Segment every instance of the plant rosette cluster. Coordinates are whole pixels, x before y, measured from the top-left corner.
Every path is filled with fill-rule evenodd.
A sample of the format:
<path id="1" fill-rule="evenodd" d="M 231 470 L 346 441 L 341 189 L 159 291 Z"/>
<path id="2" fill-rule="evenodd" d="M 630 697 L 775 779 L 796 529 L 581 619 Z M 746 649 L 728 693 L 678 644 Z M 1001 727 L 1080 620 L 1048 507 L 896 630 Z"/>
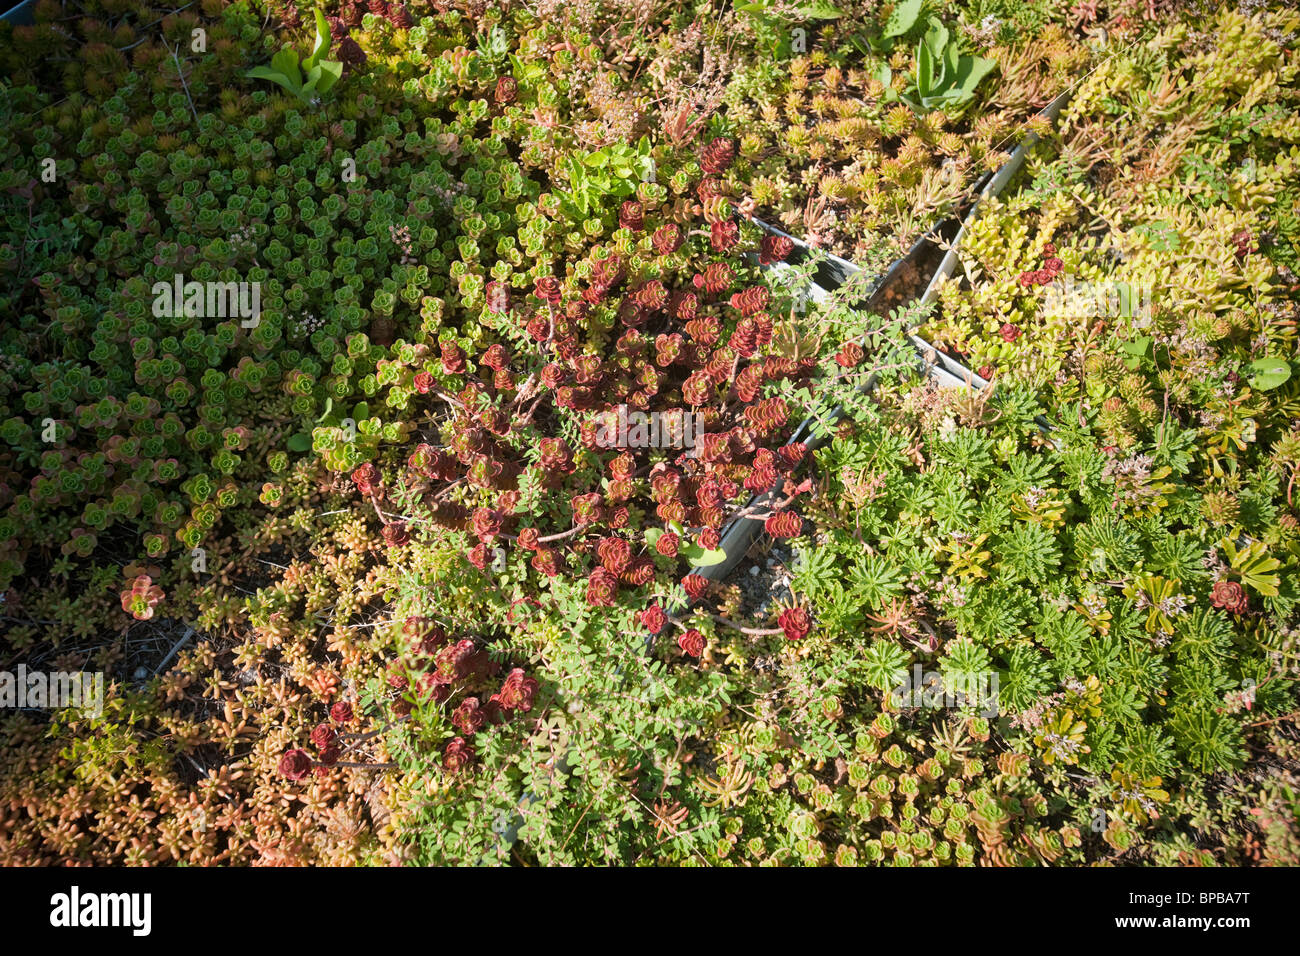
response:
<path id="1" fill-rule="evenodd" d="M 977 713 L 989 700 L 966 693 L 971 687 L 995 690 L 996 731 L 1014 751 L 1031 758 L 1035 774 L 1067 792 L 1078 821 L 1098 805 L 1126 828 L 1125 852 L 1138 840 L 1164 840 L 1148 827 L 1170 811 L 1161 805 L 1175 793 L 1182 808 L 1211 800 L 1210 775 L 1243 767 L 1258 714 L 1284 714 L 1294 707 L 1291 667 L 1276 651 L 1286 645 L 1296 602 L 1297 530 L 1277 509 L 1285 506 L 1275 470 L 1244 480 L 1234 500 L 1252 502 L 1228 524 L 1210 518 L 1226 505 L 1197 487 L 1189 435 L 1121 453 L 1103 446 L 1101 424 L 1075 407 L 1053 417 L 1049 443 L 1035 421 L 1041 409 L 1024 389 L 997 387 L 991 396 L 920 385 L 882 397 L 882 408 L 816 456 L 831 485 L 814 503 L 815 547 L 803 545 L 791 586 L 807 596 L 825 637 L 804 681 L 841 697 L 862 684 L 879 690 L 885 708 L 932 706 L 903 691 L 915 683 L 912 669 L 934 672 L 938 704 Z M 1082 789 L 1067 784 L 1058 767 L 1079 768 L 1090 783 Z"/>

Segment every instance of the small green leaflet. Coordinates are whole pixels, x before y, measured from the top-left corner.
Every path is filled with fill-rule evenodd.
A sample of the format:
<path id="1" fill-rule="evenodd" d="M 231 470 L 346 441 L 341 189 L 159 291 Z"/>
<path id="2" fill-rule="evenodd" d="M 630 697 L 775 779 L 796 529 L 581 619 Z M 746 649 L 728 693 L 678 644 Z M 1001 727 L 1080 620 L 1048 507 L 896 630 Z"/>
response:
<path id="1" fill-rule="evenodd" d="M 1125 363 L 1129 369 L 1133 370 L 1137 369 L 1142 359 L 1148 356 L 1153 341 L 1150 336 L 1142 336 L 1132 342 L 1120 343 L 1120 349 L 1131 357 L 1125 359 Z"/>
<path id="2" fill-rule="evenodd" d="M 1144 236 L 1152 250 L 1162 252 L 1177 250 L 1181 245 L 1181 239 L 1176 229 L 1169 223 L 1163 220 L 1158 220 L 1135 229 L 1138 234 Z"/>

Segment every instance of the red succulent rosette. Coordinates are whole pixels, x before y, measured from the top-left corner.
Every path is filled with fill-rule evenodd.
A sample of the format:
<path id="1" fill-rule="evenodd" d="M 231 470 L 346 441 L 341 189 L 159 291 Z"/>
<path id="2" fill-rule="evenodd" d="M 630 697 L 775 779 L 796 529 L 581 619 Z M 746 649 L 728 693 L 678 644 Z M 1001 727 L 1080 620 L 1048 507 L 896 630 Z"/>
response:
<path id="1" fill-rule="evenodd" d="M 486 655 L 478 649 L 473 640 L 466 638 L 445 647 L 435 655 L 433 675 L 436 683 L 445 684 L 465 679 L 473 674 L 483 672 L 488 662 Z"/>
<path id="2" fill-rule="evenodd" d="M 479 543 L 470 549 L 466 555 L 468 561 L 480 571 L 485 571 L 489 562 L 489 554 L 485 544 Z"/>
<path id="3" fill-rule="evenodd" d="M 758 349 L 758 334 L 756 324 L 752 318 L 746 316 L 738 322 L 727 344 L 729 349 L 740 356 L 746 358 L 752 357 Z M 724 356 L 722 361 L 715 365 L 712 361 L 707 367 L 714 378 L 719 383 L 726 381 L 730 374 L 730 369 L 727 365 Z"/>
<path id="4" fill-rule="evenodd" d="M 662 556 L 670 558 L 674 558 L 678 555 L 679 541 L 679 536 L 673 532 L 665 532 L 660 535 L 655 544 L 656 551 Z"/>
<path id="5" fill-rule="evenodd" d="M 404 546 L 410 542 L 411 537 L 406 521 L 396 520 L 385 525 L 382 530 L 382 535 L 387 545 L 394 548 Z"/>
<path id="6" fill-rule="evenodd" d="M 501 532 L 504 519 L 503 515 L 498 511 L 481 506 L 474 511 L 472 521 L 473 532 L 483 543 L 490 543 Z"/>
<path id="7" fill-rule="evenodd" d="M 759 264 L 764 266 L 785 260 L 795 246 L 790 238 L 783 236 L 769 235 L 763 237 L 760 243 Z"/>
<path id="8" fill-rule="evenodd" d="M 726 263 L 715 262 L 708 265 L 703 273 L 693 276 L 692 283 L 696 289 L 715 295 L 726 291 L 731 285 L 734 280 L 734 273 Z"/>
<path id="9" fill-rule="evenodd" d="M 552 276 L 536 278 L 534 285 L 534 295 L 551 305 L 558 305 L 562 298 L 559 280 Z"/>
<path id="10" fill-rule="evenodd" d="M 586 599 L 591 606 L 604 607 L 614 606 L 616 600 L 618 583 L 617 577 L 603 567 L 598 567 L 591 574 L 588 579 Z"/>
<path id="11" fill-rule="evenodd" d="M 999 334 L 1006 342 L 1011 343 L 1016 341 L 1022 333 L 1020 329 L 1015 325 L 1010 323 L 1004 323 L 999 330 Z"/>
<path id="12" fill-rule="evenodd" d="M 504 105 L 514 102 L 517 96 L 517 82 L 513 77 L 503 76 L 498 78 L 494 92 L 494 99 L 497 104 Z"/>
<path id="13" fill-rule="evenodd" d="M 440 451 L 425 443 L 420 443 L 408 459 L 407 466 L 421 476 L 431 480 L 441 480 L 448 475 L 455 475 L 454 466 Z"/>
<path id="14" fill-rule="evenodd" d="M 514 668 L 509 673 L 496 697 L 504 709 L 527 713 L 532 709 L 534 699 L 539 687 L 537 680 L 526 675 L 522 668 Z"/>
<path id="15" fill-rule="evenodd" d="M 404 3 L 389 3 L 387 18 L 391 24 L 399 29 L 410 29 L 413 24 L 413 19 L 406 7 Z"/>
<path id="16" fill-rule="evenodd" d="M 657 311 L 665 306 L 668 300 L 668 293 L 661 280 L 652 280 L 647 282 L 636 291 L 633 295 L 636 304 L 649 311 Z"/>
<path id="17" fill-rule="evenodd" d="M 694 293 L 683 290 L 679 290 L 673 293 L 670 308 L 678 319 L 688 323 L 696 317 L 699 306 L 699 297 Z"/>
<path id="18" fill-rule="evenodd" d="M 761 433 L 770 432 L 784 425 L 788 420 L 789 415 L 788 408 L 784 400 L 780 396 L 775 396 L 752 405 L 745 410 L 744 419 L 755 430 Z"/>
<path id="19" fill-rule="evenodd" d="M 278 769 L 281 774 L 291 780 L 301 780 L 311 772 L 312 766 L 312 760 L 305 750 L 297 749 L 290 749 L 284 753 L 279 762 Z"/>
<path id="20" fill-rule="evenodd" d="M 704 595 L 708 589 L 709 583 L 708 579 L 700 575 L 692 573 L 685 576 L 682 580 L 682 584 L 689 597 L 693 600 L 698 599 Z"/>
<path id="21" fill-rule="evenodd" d="M 551 548 L 542 548 L 537 551 L 530 561 L 531 567 L 539 573 L 549 577 L 555 577 L 560 574 L 561 566 L 557 552 Z"/>
<path id="22" fill-rule="evenodd" d="M 434 376 L 425 370 L 414 374 L 413 383 L 416 391 L 421 394 L 426 394 L 434 388 L 435 381 Z"/>
<path id="23" fill-rule="evenodd" d="M 761 366 L 751 365 L 740 370 L 736 377 L 734 384 L 737 396 L 745 403 L 753 402 L 760 394 L 764 381 Z"/>
<path id="24" fill-rule="evenodd" d="M 857 366 L 863 359 L 865 354 L 861 346 L 855 342 L 849 342 L 844 344 L 836 355 L 835 360 L 841 367 L 848 368 Z"/>
<path id="25" fill-rule="evenodd" d="M 677 642 L 680 649 L 689 656 L 695 658 L 701 657 L 705 648 L 706 641 L 702 633 L 696 629 L 689 629 L 682 632 L 678 637 Z"/>
<path id="26" fill-rule="evenodd" d="M 781 446 L 776 452 L 776 456 L 785 472 L 792 471 L 804 458 L 807 452 L 807 445 L 803 442 L 794 442 Z"/>
<path id="27" fill-rule="evenodd" d="M 640 587 L 650 583 L 655 578 L 655 568 L 652 560 L 646 556 L 637 556 L 631 564 L 620 576 L 621 581 L 633 587 Z"/>
<path id="28" fill-rule="evenodd" d="M 619 219 L 620 227 L 636 232 L 642 230 L 644 223 L 644 209 L 641 203 L 635 200 L 627 200 L 622 203 L 619 213 Z"/>
<path id="29" fill-rule="evenodd" d="M 1244 589 L 1240 583 L 1227 580 L 1220 580 L 1213 585 L 1211 599 L 1214 606 L 1234 614 L 1243 614 L 1248 610 L 1249 602 Z"/>
<path id="30" fill-rule="evenodd" d="M 464 352 L 455 342 L 443 341 L 439 345 L 443 369 L 447 374 L 456 375 L 463 374 L 466 369 L 466 357 Z"/>
<path id="31" fill-rule="evenodd" d="M 359 492 L 366 497 L 379 493 L 381 482 L 381 477 L 378 468 L 372 463 L 365 463 L 356 469 L 351 475 L 351 479 Z"/>
<path id="32" fill-rule="evenodd" d="M 153 617 L 155 608 L 164 598 L 164 593 L 161 587 L 154 585 L 150 576 L 145 573 L 134 578 L 129 589 L 120 592 L 121 607 L 138 620 L 147 620 Z"/>
<path id="33" fill-rule="evenodd" d="M 736 246 L 739 240 L 739 229 L 738 224 L 731 220 L 714 221 L 710 227 L 710 240 L 712 248 L 719 253 L 728 253 Z"/>
<path id="34" fill-rule="evenodd" d="M 658 635 L 668 623 L 667 615 L 660 605 L 654 604 L 640 612 L 639 617 L 642 625 L 653 634 Z"/>
<path id="35" fill-rule="evenodd" d="M 682 395 L 684 400 L 694 408 L 708 404 L 711 396 L 713 385 L 711 376 L 701 370 L 692 373 L 682 385 Z"/>
<path id="36" fill-rule="evenodd" d="M 784 609 L 778 616 L 778 625 L 783 631 L 786 639 L 792 641 L 802 640 L 811 631 L 813 622 L 807 610 L 803 606 Z"/>
<path id="37" fill-rule="evenodd" d="M 753 286 L 732 295 L 729 303 L 745 316 L 752 316 L 766 308 L 769 300 L 769 293 L 763 286 Z"/>
<path id="38" fill-rule="evenodd" d="M 725 190 L 725 185 L 723 181 L 717 178 L 710 176 L 706 176 L 696 185 L 696 192 L 697 196 L 702 203 L 707 203 L 710 199 L 714 199 L 722 196 Z"/>
<path id="39" fill-rule="evenodd" d="M 603 567 L 611 573 L 617 575 L 626 570 L 631 562 L 632 557 L 630 544 L 626 539 L 610 536 L 602 539 L 597 546 L 597 554 Z"/>
<path id="40" fill-rule="evenodd" d="M 729 138 L 718 137 L 712 140 L 702 149 L 700 163 L 702 170 L 711 175 L 717 175 L 726 171 L 733 163 L 736 153 L 735 143 Z"/>
<path id="41" fill-rule="evenodd" d="M 543 438 L 539 443 L 540 456 L 538 466 L 548 477 L 570 474 L 575 468 L 572 452 L 563 438 L 551 438 Z"/>
<path id="42" fill-rule="evenodd" d="M 598 491 L 576 496 L 570 500 L 575 524 L 579 526 L 597 523 L 604 518 L 603 497 Z"/>
<path id="43" fill-rule="evenodd" d="M 790 511 L 784 511 L 770 514 L 763 525 L 766 533 L 773 537 L 796 537 L 802 532 L 803 522 L 802 516 Z"/>
<path id="44" fill-rule="evenodd" d="M 346 724 L 351 722 L 353 718 L 353 708 L 351 703 L 346 701 L 339 701 L 332 705 L 330 709 L 330 716 L 333 721 L 340 724 Z"/>
<path id="45" fill-rule="evenodd" d="M 335 732 L 331 726 L 327 723 L 322 722 L 317 725 L 311 733 L 310 738 L 313 744 L 320 750 L 322 750 L 329 746 L 335 740 Z"/>
<path id="46" fill-rule="evenodd" d="M 443 764 L 446 770 L 452 773 L 456 773 L 472 764 L 476 756 L 475 748 L 462 737 L 457 736 L 444 747 L 443 756 Z"/>
<path id="47" fill-rule="evenodd" d="M 655 340 L 655 364 L 661 368 L 666 368 L 676 362 L 681 353 L 684 341 L 680 333 L 673 333 L 669 335 L 663 334 L 658 335 Z"/>
<path id="48" fill-rule="evenodd" d="M 652 246 L 659 255 L 669 255 L 678 250 L 684 241 L 680 227 L 674 223 L 670 223 L 657 228 L 652 236 Z"/>
<path id="49" fill-rule="evenodd" d="M 465 697 L 453 712 L 451 719 L 452 724 L 464 734 L 471 736 L 483 728 L 487 722 L 487 716 L 480 707 L 480 703 L 477 697 Z"/>

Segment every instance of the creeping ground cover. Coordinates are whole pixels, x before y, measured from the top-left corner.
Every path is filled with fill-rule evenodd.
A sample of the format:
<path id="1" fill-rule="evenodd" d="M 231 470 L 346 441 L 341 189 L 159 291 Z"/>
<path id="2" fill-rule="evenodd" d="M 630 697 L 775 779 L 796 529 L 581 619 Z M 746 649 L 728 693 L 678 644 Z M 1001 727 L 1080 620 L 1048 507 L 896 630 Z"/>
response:
<path id="1" fill-rule="evenodd" d="M 0 862 L 12 865 L 665 865 L 1256 866 L 1300 863 L 1300 366 L 1297 298 L 1300 293 L 1300 15 L 1283 2 L 836 1 L 201 0 L 179 8 L 127 0 L 38 0 L 27 22 L 0 22 Z"/>

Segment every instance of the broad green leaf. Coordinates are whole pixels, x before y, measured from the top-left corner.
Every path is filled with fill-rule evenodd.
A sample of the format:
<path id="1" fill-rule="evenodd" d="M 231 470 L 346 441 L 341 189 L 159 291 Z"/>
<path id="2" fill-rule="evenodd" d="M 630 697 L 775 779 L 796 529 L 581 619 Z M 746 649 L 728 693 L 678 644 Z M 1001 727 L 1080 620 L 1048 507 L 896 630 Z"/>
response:
<path id="1" fill-rule="evenodd" d="M 294 95 L 299 95 L 301 87 L 297 80 L 293 80 L 281 73 L 264 66 L 251 68 L 245 75 L 250 78 L 265 79 L 275 83 Z"/>
<path id="2" fill-rule="evenodd" d="M 303 84 L 300 96 L 305 100 L 310 100 L 310 94 L 315 92 L 317 84 L 320 80 L 323 72 L 318 64 L 310 68 L 307 74 L 307 81 Z"/>
<path id="3" fill-rule="evenodd" d="M 1287 382 L 1291 377 L 1292 371 L 1288 362 L 1280 358 L 1274 357 L 1266 357 L 1250 363 L 1248 367 L 1253 373 L 1249 380 L 1252 387 L 1262 391 L 1276 388 Z"/>
<path id="4" fill-rule="evenodd" d="M 958 81 L 961 62 L 969 58 L 959 58 L 956 44 L 949 44 L 943 48 L 942 54 L 939 58 L 940 64 L 940 76 L 937 84 L 941 87 Z"/>
<path id="5" fill-rule="evenodd" d="M 930 49 L 924 41 L 919 41 L 916 54 L 917 60 L 916 73 L 918 94 L 923 98 L 928 97 L 934 91 L 932 87 L 933 71 L 933 63 Z"/>
<path id="6" fill-rule="evenodd" d="M 974 90 L 982 80 L 996 65 L 995 61 L 983 57 L 973 56 L 962 56 L 960 60 L 955 77 L 955 85 L 966 94 L 973 94 Z"/>
<path id="7" fill-rule="evenodd" d="M 948 45 L 949 31 L 938 18 L 932 17 L 928 20 L 929 26 L 924 38 L 925 42 L 936 56 L 941 54 Z"/>
<path id="8" fill-rule="evenodd" d="M 298 55 L 295 50 L 286 47 L 272 56 L 271 63 L 271 68 L 295 80 L 298 76 Z"/>
<path id="9" fill-rule="evenodd" d="M 796 7 L 793 12 L 797 17 L 805 19 L 821 19 L 826 20 L 837 19 L 843 16 L 843 12 L 827 0 L 813 0 L 813 2 Z"/>
<path id="10" fill-rule="evenodd" d="M 340 61 L 323 60 L 318 65 L 322 74 L 317 85 L 318 91 L 322 93 L 327 92 L 341 78 L 343 66 Z"/>
<path id="11" fill-rule="evenodd" d="M 287 446 L 290 451 L 301 453 L 310 451 L 312 447 L 312 439 L 311 435 L 305 432 L 300 432 L 290 437 L 287 442 Z"/>
<path id="12" fill-rule="evenodd" d="M 887 39 L 904 35 L 915 25 L 919 18 L 924 4 L 924 0 L 899 0 L 886 21 L 883 37 Z"/>
<path id="13" fill-rule="evenodd" d="M 309 69 L 318 64 L 328 51 L 330 43 L 330 28 L 321 10 L 317 8 L 314 12 L 316 27 L 316 36 L 312 52 L 303 66 Z"/>
<path id="14" fill-rule="evenodd" d="M 685 542 L 679 546 L 679 552 L 695 567 L 706 567 L 718 564 L 726 559 L 725 551 L 719 548 L 706 551 L 698 545 L 692 542 Z"/>

